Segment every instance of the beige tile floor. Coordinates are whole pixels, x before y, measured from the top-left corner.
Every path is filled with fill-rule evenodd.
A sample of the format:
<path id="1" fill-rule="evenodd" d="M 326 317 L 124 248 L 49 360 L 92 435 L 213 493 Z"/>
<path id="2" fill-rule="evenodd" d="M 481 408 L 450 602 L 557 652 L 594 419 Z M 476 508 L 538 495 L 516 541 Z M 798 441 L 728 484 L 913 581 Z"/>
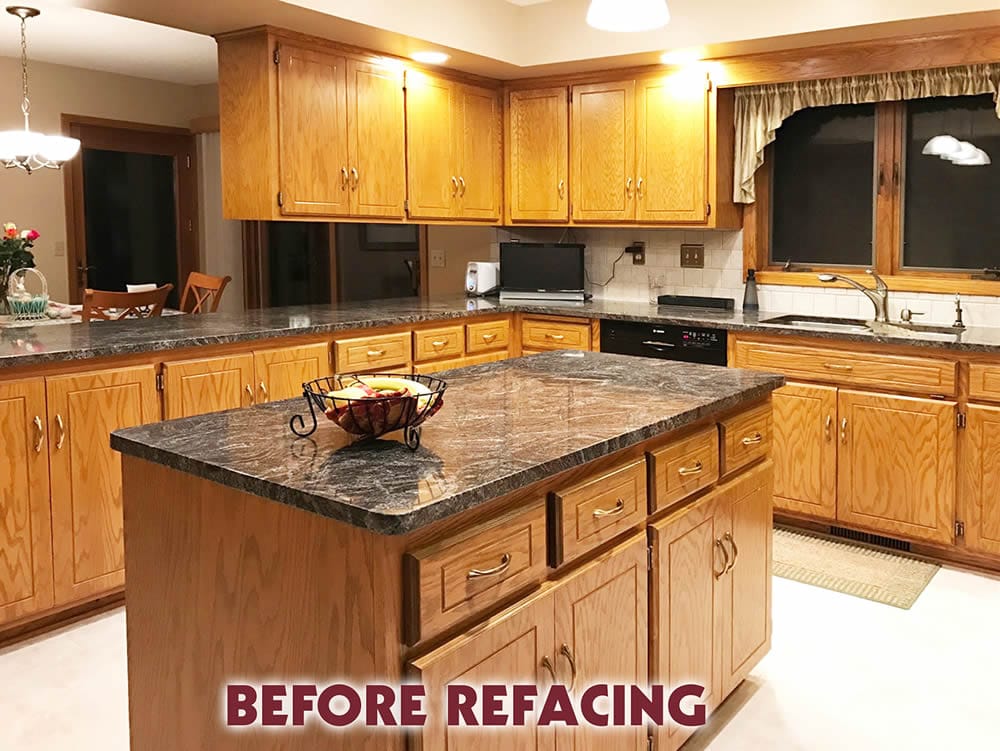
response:
<path id="1" fill-rule="evenodd" d="M 771 653 L 717 714 L 708 728 L 685 746 L 685 751 L 954 751 L 1000 748 L 1000 692 L 995 688 L 1000 671 L 1000 580 L 943 568 L 909 612 L 785 580 L 774 580 L 774 645 Z M 122 608 L 0 652 L 0 751 L 124 751 L 128 748 L 124 630 L 125 613 Z"/>

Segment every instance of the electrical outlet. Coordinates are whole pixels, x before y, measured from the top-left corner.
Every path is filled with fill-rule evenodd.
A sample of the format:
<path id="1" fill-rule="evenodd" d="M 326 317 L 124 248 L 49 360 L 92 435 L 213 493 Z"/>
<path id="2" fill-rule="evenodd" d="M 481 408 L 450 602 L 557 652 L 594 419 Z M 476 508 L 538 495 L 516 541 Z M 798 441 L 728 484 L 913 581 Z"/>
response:
<path id="1" fill-rule="evenodd" d="M 625 249 L 632 257 L 632 265 L 645 265 L 645 242 L 638 241 L 633 243 Z"/>
<path id="2" fill-rule="evenodd" d="M 446 254 L 444 250 L 440 249 L 432 249 L 430 252 L 430 266 L 436 268 L 446 268 Z"/>
<path id="3" fill-rule="evenodd" d="M 683 268 L 704 268 L 704 244 L 682 244 L 680 247 L 680 266 Z"/>

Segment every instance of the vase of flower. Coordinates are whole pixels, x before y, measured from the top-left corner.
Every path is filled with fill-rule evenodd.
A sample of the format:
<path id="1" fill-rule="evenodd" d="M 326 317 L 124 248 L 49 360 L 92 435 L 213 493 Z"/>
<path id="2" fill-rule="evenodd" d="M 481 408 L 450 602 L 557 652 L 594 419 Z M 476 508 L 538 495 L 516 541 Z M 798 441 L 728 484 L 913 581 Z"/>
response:
<path id="1" fill-rule="evenodd" d="M 7 286 L 10 276 L 19 269 L 35 267 L 35 261 L 31 249 L 35 240 L 39 237 L 39 233 L 33 229 L 19 231 L 13 223 L 5 223 L 0 234 L 0 315 L 7 315 L 10 311 L 7 295 Z"/>

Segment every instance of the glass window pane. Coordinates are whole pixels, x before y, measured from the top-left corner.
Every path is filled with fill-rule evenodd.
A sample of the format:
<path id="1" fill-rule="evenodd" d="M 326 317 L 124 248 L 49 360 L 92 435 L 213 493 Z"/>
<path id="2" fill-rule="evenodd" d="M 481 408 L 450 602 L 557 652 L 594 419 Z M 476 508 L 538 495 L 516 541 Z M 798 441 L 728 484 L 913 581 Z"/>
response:
<path id="1" fill-rule="evenodd" d="M 1000 266 L 1000 213 L 997 202 L 1000 191 L 1000 124 L 991 95 L 982 96 L 922 99 L 908 103 L 906 170 L 904 202 L 904 233 L 903 266 L 913 268 L 962 269 L 981 269 Z M 935 136 L 951 136 L 961 142 L 967 142 L 989 155 L 993 164 L 978 164 L 986 160 L 973 159 L 971 164 L 959 164 L 934 154 L 921 153 Z M 946 151 L 956 143 L 939 138 L 932 146 L 939 146 L 935 151 Z"/>
<path id="2" fill-rule="evenodd" d="M 786 261 L 806 264 L 867 266 L 873 263 L 873 232 L 875 145 L 875 104 L 835 106 L 802 110 L 787 119 L 778 131 L 774 151 L 771 263 L 782 264 Z"/>

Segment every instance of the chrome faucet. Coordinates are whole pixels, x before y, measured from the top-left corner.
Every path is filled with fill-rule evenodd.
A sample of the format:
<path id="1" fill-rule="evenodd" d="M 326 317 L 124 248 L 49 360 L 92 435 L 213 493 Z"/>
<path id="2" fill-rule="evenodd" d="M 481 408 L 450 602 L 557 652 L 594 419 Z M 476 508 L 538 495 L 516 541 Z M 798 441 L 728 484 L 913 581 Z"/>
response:
<path id="1" fill-rule="evenodd" d="M 874 278 L 876 286 L 874 290 L 866 287 L 850 278 L 836 274 L 821 274 L 817 276 L 821 282 L 828 283 L 843 282 L 855 288 L 864 294 L 875 305 L 875 322 L 889 322 L 888 302 L 889 289 L 884 281 L 873 269 L 869 268 L 865 272 Z"/>

